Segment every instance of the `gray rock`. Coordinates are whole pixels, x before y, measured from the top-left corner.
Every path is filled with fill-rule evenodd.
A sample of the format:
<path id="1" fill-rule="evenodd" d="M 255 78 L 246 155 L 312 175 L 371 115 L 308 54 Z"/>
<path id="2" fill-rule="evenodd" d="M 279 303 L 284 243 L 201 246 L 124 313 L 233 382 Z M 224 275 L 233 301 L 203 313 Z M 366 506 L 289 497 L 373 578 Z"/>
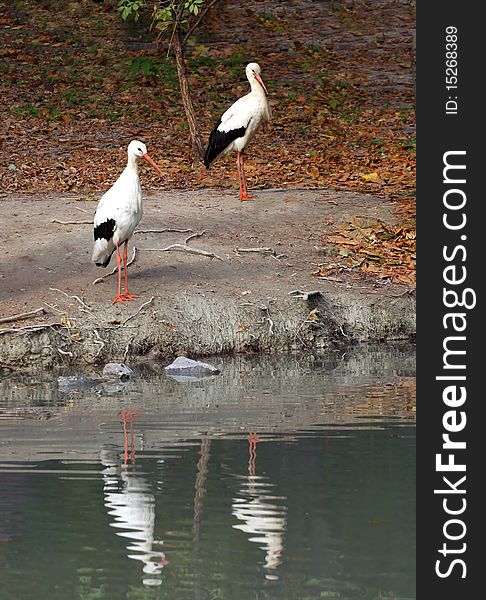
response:
<path id="1" fill-rule="evenodd" d="M 108 379 L 118 379 L 122 381 L 126 381 L 133 377 L 134 373 L 131 369 L 122 363 L 109 363 L 104 366 L 103 372 L 103 378 Z"/>
<path id="2" fill-rule="evenodd" d="M 179 356 L 169 365 L 165 367 L 166 373 L 172 375 L 195 376 L 215 375 L 221 372 L 220 370 L 210 364 L 199 361 L 196 361 L 183 356 Z"/>

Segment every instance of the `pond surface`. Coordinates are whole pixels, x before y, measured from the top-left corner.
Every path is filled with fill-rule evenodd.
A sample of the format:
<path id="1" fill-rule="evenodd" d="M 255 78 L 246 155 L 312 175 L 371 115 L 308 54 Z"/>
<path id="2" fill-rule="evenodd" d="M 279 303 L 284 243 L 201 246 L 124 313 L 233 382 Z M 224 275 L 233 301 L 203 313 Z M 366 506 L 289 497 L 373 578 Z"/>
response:
<path id="1" fill-rule="evenodd" d="M 164 374 L 162 365 L 138 365 L 136 378 L 128 384 L 98 384 L 81 390 L 61 391 L 55 373 L 25 376 L 6 374 L 0 381 L 0 596 L 1 600 L 244 599 L 415 599 L 415 348 L 406 344 L 391 347 L 356 347 L 318 355 L 219 358 L 207 360 L 222 370 L 220 375 L 207 379 L 181 382 Z"/>

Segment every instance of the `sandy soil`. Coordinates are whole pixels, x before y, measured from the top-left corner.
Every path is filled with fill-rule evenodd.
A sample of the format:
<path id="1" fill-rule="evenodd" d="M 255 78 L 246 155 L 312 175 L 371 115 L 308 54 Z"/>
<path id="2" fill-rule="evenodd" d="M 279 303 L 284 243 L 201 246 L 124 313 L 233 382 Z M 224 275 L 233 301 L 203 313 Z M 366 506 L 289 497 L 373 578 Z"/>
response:
<path id="1" fill-rule="evenodd" d="M 377 217 L 389 222 L 393 219 L 390 203 L 376 197 L 332 191 L 259 191 L 254 201 L 240 202 L 235 192 L 207 191 L 190 192 L 162 192 L 145 198 L 144 215 L 138 229 L 182 228 L 198 232 L 205 231 L 204 235 L 189 242 L 190 247 L 216 253 L 223 261 L 188 254 L 147 252 L 145 248 L 163 248 L 174 243 L 182 243 L 191 233 L 136 234 L 130 243 L 129 252 L 135 245 L 140 252 L 135 264 L 128 269 L 134 292 L 141 295 L 141 301 L 149 299 L 151 295 L 172 296 L 192 288 L 200 288 L 200 293 L 226 293 L 262 297 L 275 292 L 288 292 L 295 289 L 319 289 L 320 282 L 311 276 L 315 264 L 325 262 L 319 232 L 354 215 Z M 87 304 L 110 307 L 116 284 L 114 276 L 97 285 L 93 285 L 94 280 L 112 270 L 116 263 L 114 257 L 106 270 L 95 267 L 90 261 L 92 249 L 92 226 L 88 224 L 64 225 L 52 221 L 91 221 L 96 207 L 96 200 L 64 195 L 53 195 L 42 199 L 30 196 L 9 196 L 0 201 L 0 214 L 4 229 L 0 281 L 1 316 L 38 308 L 46 302 L 55 304 L 63 295 L 49 288 L 57 288 L 67 293 L 80 296 Z M 237 253 L 235 248 L 263 248 L 270 247 L 279 255 L 286 255 L 277 260 L 263 253 Z M 371 291 L 377 286 L 372 280 L 360 279 L 359 286 Z M 397 291 L 394 286 L 380 286 L 380 292 Z M 120 305 L 114 309 L 124 315 L 130 309 Z M 340 274 L 335 278 L 347 283 L 351 277 Z"/>

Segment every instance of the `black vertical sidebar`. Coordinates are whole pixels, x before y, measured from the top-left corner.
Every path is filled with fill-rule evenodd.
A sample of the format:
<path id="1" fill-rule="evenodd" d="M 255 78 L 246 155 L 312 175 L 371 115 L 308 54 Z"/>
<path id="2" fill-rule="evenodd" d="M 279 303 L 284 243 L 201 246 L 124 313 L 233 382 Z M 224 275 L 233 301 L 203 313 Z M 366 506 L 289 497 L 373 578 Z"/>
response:
<path id="1" fill-rule="evenodd" d="M 485 130 L 483 88 L 486 33 L 479 3 L 418 0 L 417 8 L 417 326 L 417 599 L 452 599 L 474 598 L 481 588 L 479 560 L 480 544 L 484 521 L 480 513 L 483 503 L 479 486 L 484 470 L 481 466 L 485 454 L 486 434 L 480 432 L 485 398 L 480 386 L 480 374 L 486 371 L 483 342 L 486 326 L 483 312 L 486 228 L 480 207 L 486 205 L 485 191 L 479 186 L 486 173 Z"/>

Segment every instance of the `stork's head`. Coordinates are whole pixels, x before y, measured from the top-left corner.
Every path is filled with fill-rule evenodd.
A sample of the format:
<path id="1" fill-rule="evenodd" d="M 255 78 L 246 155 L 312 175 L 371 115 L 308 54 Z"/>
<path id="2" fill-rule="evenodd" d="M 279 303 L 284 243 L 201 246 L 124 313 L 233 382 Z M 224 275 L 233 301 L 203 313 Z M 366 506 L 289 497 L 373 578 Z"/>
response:
<path id="1" fill-rule="evenodd" d="M 128 155 L 131 156 L 139 158 L 142 157 L 147 154 L 147 149 L 144 143 L 141 142 L 137 140 L 132 140 L 128 146 Z"/>
<path id="2" fill-rule="evenodd" d="M 260 75 L 261 69 L 258 63 L 252 62 L 247 65 L 246 69 L 246 73 L 247 77 L 251 85 L 255 80 L 262 87 L 266 94 L 268 94 L 266 87 Z"/>
<path id="3" fill-rule="evenodd" d="M 151 164 L 161 175 L 162 173 L 160 167 L 155 163 L 148 153 L 145 144 L 137 140 L 130 141 L 130 143 L 127 150 L 129 158 L 133 157 L 137 159 L 141 157 Z"/>

